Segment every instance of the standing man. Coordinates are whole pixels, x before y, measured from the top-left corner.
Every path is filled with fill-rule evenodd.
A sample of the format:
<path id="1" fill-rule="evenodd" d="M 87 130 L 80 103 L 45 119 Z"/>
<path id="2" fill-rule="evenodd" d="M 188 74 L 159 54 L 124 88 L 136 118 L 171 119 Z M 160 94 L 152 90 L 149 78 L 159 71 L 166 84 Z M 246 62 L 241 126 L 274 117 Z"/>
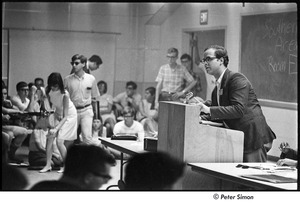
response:
<path id="1" fill-rule="evenodd" d="M 206 89 L 204 89 L 202 83 L 205 82 L 206 82 L 205 75 L 205 74 L 203 70 L 199 68 L 193 70 L 192 67 L 192 62 L 193 64 L 192 58 L 189 54 L 185 53 L 180 58 L 181 63 L 189 72 L 193 77 L 196 82 L 196 84 L 191 90 L 192 93 L 193 91 L 193 95 L 196 96 L 200 97 L 203 99 L 205 99 L 206 95 Z"/>
<path id="2" fill-rule="evenodd" d="M 243 162 L 267 162 L 267 153 L 270 149 L 273 141 L 276 137 L 274 133 L 268 125 L 262 111 L 253 88 L 250 82 L 243 74 L 230 71 L 227 67 L 229 60 L 226 48 L 217 45 L 213 45 L 204 50 L 204 62 L 207 73 L 214 76 L 217 84 L 212 93 L 211 101 L 207 101 L 204 103 L 199 103 L 200 107 L 200 111 L 205 113 L 207 115 L 201 116 L 202 119 L 214 121 L 223 121 L 230 129 L 239 130 L 244 132 L 244 153 Z"/>
<path id="3" fill-rule="evenodd" d="M 92 140 L 92 126 L 94 113 L 95 115 L 97 111 L 97 106 L 96 104 L 100 97 L 95 78 L 93 75 L 85 73 L 83 69 L 86 65 L 87 61 L 86 57 L 82 55 L 77 54 L 72 57 L 71 65 L 73 66 L 74 72 L 73 74 L 69 75 L 65 78 L 64 84 L 70 95 L 70 99 L 74 104 L 77 110 L 78 123 L 81 127 L 82 141 L 87 144 L 93 144 L 101 146 L 101 142 L 97 140 Z"/>
<path id="4" fill-rule="evenodd" d="M 96 55 L 92 55 L 88 60 L 86 64 L 87 65 L 83 67 L 84 72 L 85 72 L 90 74 L 90 70 L 91 71 L 97 70 L 100 67 L 103 62 L 101 58 L 99 57 L 101 56 Z M 70 74 L 74 73 L 74 68 L 73 66 Z M 74 57 L 76 56 L 75 54 Z M 73 59 L 72 60 L 73 62 Z"/>
<path id="5" fill-rule="evenodd" d="M 191 43 L 195 52 L 195 62 L 197 66 L 198 66 L 197 71 L 203 72 L 204 74 L 204 80 L 201 82 L 205 81 L 205 82 L 202 86 L 204 90 L 203 92 L 206 92 L 204 97 L 201 97 L 205 100 L 207 100 L 211 98 L 211 95 L 214 88 L 216 84 L 215 83 L 215 78 L 211 75 L 209 75 L 205 69 L 204 64 L 205 63 L 201 63 L 201 62 L 198 45 L 198 39 L 196 34 L 194 37 L 194 38 Z"/>
<path id="6" fill-rule="evenodd" d="M 193 77 L 186 69 L 186 68 L 176 63 L 176 61 L 178 58 L 178 50 L 175 48 L 169 48 L 167 52 L 167 57 L 169 61 L 169 63 L 160 67 L 160 69 L 156 79 L 157 84 L 156 89 L 155 106 L 158 107 L 158 101 L 174 101 L 179 100 L 180 97 L 184 97 L 187 92 L 192 88 L 195 86 L 196 82 Z M 186 80 L 188 86 L 184 87 L 183 86 Z"/>

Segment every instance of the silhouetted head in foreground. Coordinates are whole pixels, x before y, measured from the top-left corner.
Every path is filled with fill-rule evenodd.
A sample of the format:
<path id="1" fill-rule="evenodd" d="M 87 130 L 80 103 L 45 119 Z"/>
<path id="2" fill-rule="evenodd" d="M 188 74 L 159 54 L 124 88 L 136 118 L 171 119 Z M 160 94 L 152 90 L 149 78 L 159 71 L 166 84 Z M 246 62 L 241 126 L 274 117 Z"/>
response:
<path id="1" fill-rule="evenodd" d="M 161 152 L 148 152 L 146 153 L 138 154 L 130 158 L 126 166 L 125 173 L 125 190 L 172 190 L 174 185 L 183 175 L 185 167 L 185 163 L 178 160 L 170 156 L 169 154 Z"/>

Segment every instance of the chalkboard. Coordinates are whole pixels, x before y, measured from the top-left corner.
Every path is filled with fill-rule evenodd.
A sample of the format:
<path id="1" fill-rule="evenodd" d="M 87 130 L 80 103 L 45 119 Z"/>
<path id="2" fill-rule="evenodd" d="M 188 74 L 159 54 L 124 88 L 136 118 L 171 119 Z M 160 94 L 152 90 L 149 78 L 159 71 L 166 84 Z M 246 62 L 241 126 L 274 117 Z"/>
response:
<path id="1" fill-rule="evenodd" d="M 286 12 L 284 13 L 266 14 L 242 16 L 241 37 L 241 72 L 250 80 L 259 99 L 276 100 L 274 101 L 297 103 L 297 79 L 298 71 L 297 36 L 297 12 Z"/>

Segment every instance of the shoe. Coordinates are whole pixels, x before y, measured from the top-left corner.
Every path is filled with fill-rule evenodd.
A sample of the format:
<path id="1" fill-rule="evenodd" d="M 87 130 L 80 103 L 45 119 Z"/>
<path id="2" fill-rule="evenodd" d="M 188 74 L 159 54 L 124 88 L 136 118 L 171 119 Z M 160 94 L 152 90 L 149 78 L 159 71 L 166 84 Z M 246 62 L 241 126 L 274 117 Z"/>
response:
<path id="1" fill-rule="evenodd" d="M 60 167 L 62 168 L 56 172 L 58 173 L 63 173 L 64 171 L 64 167 Z"/>
<path id="2" fill-rule="evenodd" d="M 45 168 L 45 166 L 41 171 L 40 169 L 39 173 L 43 173 L 50 172 L 52 169 L 51 165 L 49 168 Z"/>
<path id="3" fill-rule="evenodd" d="M 15 157 L 9 157 L 8 159 L 8 163 L 19 164 L 23 163 L 24 161 L 21 159 L 14 156 Z"/>

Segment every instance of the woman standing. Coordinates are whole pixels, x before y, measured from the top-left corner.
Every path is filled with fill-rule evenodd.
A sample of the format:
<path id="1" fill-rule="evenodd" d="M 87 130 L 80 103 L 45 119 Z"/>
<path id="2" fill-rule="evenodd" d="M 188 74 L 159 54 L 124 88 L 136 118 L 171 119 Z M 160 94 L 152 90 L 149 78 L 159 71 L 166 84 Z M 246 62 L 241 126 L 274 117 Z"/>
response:
<path id="1" fill-rule="evenodd" d="M 63 160 L 65 160 L 67 151 L 65 144 L 65 141 L 72 141 L 76 139 L 77 127 L 77 112 L 75 107 L 70 99 L 69 94 L 64 88 L 62 76 L 58 73 L 55 72 L 50 74 L 48 78 L 48 86 L 46 90 L 46 94 L 49 99 L 50 103 L 55 110 L 54 117 L 54 127 L 49 129 L 48 132 L 46 146 L 46 152 L 47 160 L 46 165 L 40 172 L 42 173 L 47 172 L 52 170 L 51 165 L 52 151 L 54 139 L 56 136 L 57 146 Z M 63 173 L 63 170 L 58 171 Z"/>

